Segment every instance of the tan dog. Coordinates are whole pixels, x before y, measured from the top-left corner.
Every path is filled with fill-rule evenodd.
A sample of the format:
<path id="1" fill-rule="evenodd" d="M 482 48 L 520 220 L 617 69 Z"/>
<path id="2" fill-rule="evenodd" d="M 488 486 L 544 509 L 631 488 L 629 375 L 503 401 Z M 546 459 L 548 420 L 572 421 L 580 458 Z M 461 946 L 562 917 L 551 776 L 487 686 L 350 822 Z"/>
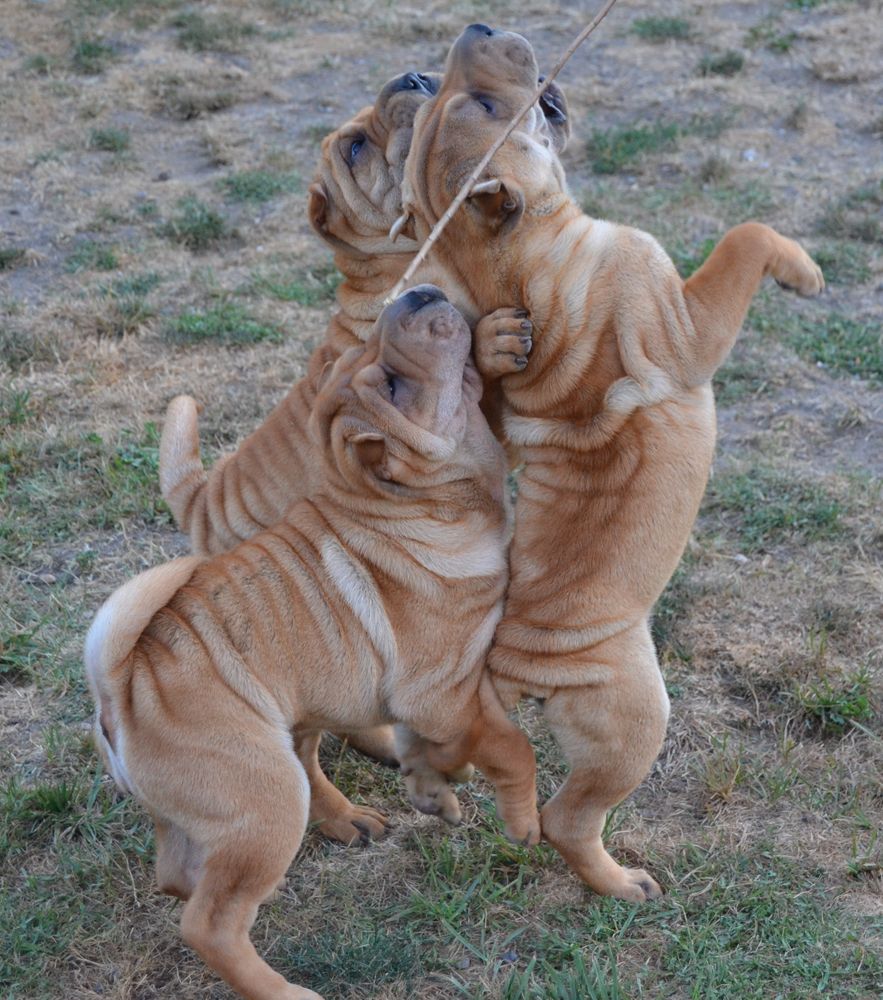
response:
<path id="1" fill-rule="evenodd" d="M 162 890 L 189 900 L 180 921 L 184 938 L 232 987 L 251 1000 L 315 1000 L 317 993 L 288 984 L 258 956 L 248 937 L 259 904 L 276 890 L 300 844 L 307 820 L 310 784 L 292 746 L 291 733 L 399 722 L 407 726 L 431 764 L 445 771 L 475 760 L 496 786 L 498 809 L 510 837 L 525 844 L 538 842 L 533 753 L 525 736 L 506 718 L 483 666 L 503 602 L 510 525 L 505 503 L 505 458 L 477 405 L 481 386 L 469 360 L 470 334 L 467 324 L 436 288 L 419 285 L 385 310 L 370 341 L 340 358 L 317 395 L 311 429 L 321 460 L 315 501 L 297 504 L 280 524 L 214 559 L 188 556 L 144 573 L 120 588 L 99 611 L 86 640 L 86 667 L 96 706 L 96 737 L 110 772 L 149 810 L 157 826 L 157 877 Z"/>
<path id="2" fill-rule="evenodd" d="M 330 321 L 324 343 L 313 353 L 306 377 L 298 382 L 252 435 L 206 472 L 200 458 L 196 402 L 186 395 L 173 400 L 167 412 L 160 449 L 160 488 L 181 530 L 189 534 L 196 554 L 217 554 L 278 521 L 294 501 L 311 495 L 313 458 L 306 428 L 321 374 L 345 350 L 366 340 L 381 311 L 383 298 L 405 270 L 418 246 L 411 238 L 390 239 L 389 230 L 401 211 L 400 187 L 416 110 L 439 89 L 439 75 L 408 73 L 388 81 L 375 102 L 324 140 L 318 174 L 310 190 L 309 214 L 312 226 L 335 251 L 335 262 L 344 278 L 336 294 L 340 308 Z M 476 360 L 487 381 L 522 367 L 530 347 L 530 322 L 522 310 L 504 308 L 479 321 L 475 344 L 482 346 Z M 311 797 L 311 818 L 327 836 L 349 843 L 378 835 L 384 830 L 378 815 L 365 815 L 325 782 Z M 441 776 L 417 770 L 405 777 L 414 806 L 456 823 L 461 816 L 456 797 Z M 570 134 L 563 93 L 555 89 L 543 102 L 541 119 L 555 149 L 563 149 Z M 394 758 L 393 734 L 384 726 L 375 731 L 344 734 L 359 750 L 383 761 Z M 319 735 L 308 737 L 298 748 L 309 774 L 317 773 Z M 442 267 L 423 270 L 422 279 L 439 281 L 464 309 Z"/>
<path id="3" fill-rule="evenodd" d="M 715 418 L 710 378 L 734 343 L 752 297 L 765 274 L 807 296 L 823 290 L 822 273 L 798 244 L 755 222 L 728 231 L 702 267 L 685 283 L 659 245 L 643 232 L 586 217 L 567 194 L 560 165 L 543 142 L 523 126 L 502 146 L 473 194 L 438 240 L 443 259 L 462 263 L 457 276 L 481 311 L 513 300 L 529 309 L 534 325 L 534 347 L 527 371 L 502 379 L 506 437 L 520 448 L 525 467 L 520 479 L 507 605 L 488 664 L 506 705 L 527 694 L 545 701 L 545 715 L 572 768 L 567 781 L 541 812 L 544 835 L 594 891 L 638 901 L 658 895 L 659 887 L 646 872 L 623 869 L 605 852 L 601 839 L 606 814 L 643 780 L 662 744 L 670 707 L 647 626 L 649 614 L 682 554 L 704 490 L 714 448 Z M 535 86 L 537 70 L 532 48 L 522 37 L 473 24 L 449 52 L 442 89 L 418 114 L 406 172 L 405 199 L 421 237 L 438 220 L 481 156 Z"/>

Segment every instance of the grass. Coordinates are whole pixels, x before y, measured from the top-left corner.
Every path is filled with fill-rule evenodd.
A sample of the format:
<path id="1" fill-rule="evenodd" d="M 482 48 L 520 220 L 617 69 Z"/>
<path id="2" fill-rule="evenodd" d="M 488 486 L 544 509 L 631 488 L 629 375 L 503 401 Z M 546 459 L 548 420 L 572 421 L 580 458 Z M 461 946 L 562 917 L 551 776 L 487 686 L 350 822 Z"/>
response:
<path id="1" fill-rule="evenodd" d="M 748 324 L 762 333 L 773 336 L 789 345 L 805 360 L 823 367 L 836 374 L 859 376 L 879 383 L 883 382 L 883 323 L 874 318 L 856 319 L 833 312 L 796 312 L 787 310 L 782 306 L 758 305 L 749 312 Z"/>
<path id="2" fill-rule="evenodd" d="M 807 716 L 816 721 L 824 732 L 841 733 L 853 723 L 868 723 L 876 717 L 872 706 L 871 675 L 865 667 L 833 680 L 827 677 L 800 687 L 795 693 L 796 700 Z"/>
<path id="3" fill-rule="evenodd" d="M 178 201 L 178 213 L 165 224 L 162 231 L 168 238 L 187 247 L 190 251 L 201 252 L 211 248 L 230 235 L 227 224 L 222 215 L 195 196 L 188 196 Z"/>
<path id="4" fill-rule="evenodd" d="M 593 130 L 592 135 L 588 142 L 588 150 L 593 172 L 600 175 L 617 173 L 646 155 L 675 148 L 680 132 L 679 127 L 673 123 L 655 123 L 618 129 L 602 130 Z"/>
<path id="5" fill-rule="evenodd" d="M 89 137 L 89 148 L 101 151 L 119 153 L 126 151 L 130 145 L 131 138 L 129 130 L 110 127 L 91 129 Z"/>
<path id="6" fill-rule="evenodd" d="M 292 270 L 275 270 L 256 273 L 250 288 L 254 294 L 268 295 L 281 301 L 294 302 L 306 306 L 316 306 L 332 302 L 340 279 L 340 275 L 333 263 Z"/>
<path id="7" fill-rule="evenodd" d="M 182 48 L 197 52 L 217 51 L 222 52 L 235 51 L 244 39 L 257 34 L 257 28 L 228 14 L 208 16 L 191 9 L 174 15 L 169 23 L 176 29 L 178 44 Z"/>
<path id="8" fill-rule="evenodd" d="M 105 271 L 116 270 L 120 265 L 116 252 L 111 246 L 90 240 L 86 240 L 79 244 L 68 257 L 65 267 L 68 271 L 75 272 L 86 270 L 98 270 Z"/>
<path id="9" fill-rule="evenodd" d="M 591 895 L 547 846 L 528 852 L 501 839 L 488 784 L 479 779 L 459 790 L 466 822 L 456 829 L 411 813 L 397 776 L 326 739 L 322 764 L 345 794 L 386 811 L 395 822 L 386 841 L 359 851 L 337 847 L 310 830 L 279 898 L 261 908 L 253 937 L 258 950 L 287 976 L 339 1000 L 710 998 L 866 1000 L 881 994 L 879 916 L 871 911 L 881 878 L 879 560 L 881 540 L 874 431 L 883 390 L 873 322 L 879 269 L 879 180 L 867 155 L 880 114 L 871 101 L 839 114 L 837 85 L 806 90 L 809 71 L 779 73 L 783 59 L 812 63 L 825 47 L 806 33 L 833 12 L 856 18 L 859 6 L 831 0 L 810 15 L 784 8 L 770 30 L 742 37 L 764 15 L 744 9 L 722 40 L 715 5 L 639 9 L 605 31 L 618 66 L 573 97 L 575 137 L 599 130 L 614 150 L 612 174 L 594 174 L 591 155 L 567 156 L 570 189 L 590 191 L 600 216 L 648 229 L 689 274 L 728 226 L 754 216 L 806 241 L 826 271 L 833 294 L 808 303 L 769 288 L 751 315 L 762 335 L 744 337 L 715 380 L 721 420 L 717 472 L 685 559 L 657 605 L 653 629 L 673 709 L 666 744 L 651 774 L 611 818 L 606 839 L 617 861 L 649 869 L 665 888 L 663 899 L 642 907 Z M 0 935 L 0 996 L 16 1000 L 173 995 L 185 1000 L 229 994 L 179 938 L 180 905 L 155 892 L 153 831 L 145 811 L 115 793 L 90 742 L 91 705 L 82 671 L 82 638 L 102 599 L 134 573 L 187 550 L 159 496 L 156 465 L 159 421 L 169 398 L 184 390 L 200 395 L 203 451 L 212 460 L 251 431 L 299 375 L 331 312 L 338 277 L 327 249 L 309 230 L 297 192 L 316 171 L 317 141 L 367 102 L 407 48 L 415 70 L 438 67 L 447 43 L 470 21 L 514 24 L 549 54 L 561 38 L 545 7 L 460 0 L 437 8 L 421 34 L 406 7 L 362 1 L 266 0 L 240 5 L 163 0 L 65 0 L 6 19 L 3 189 L 12 193 L 0 258 Z M 526 701 L 517 712 L 538 754 L 540 799 L 553 794 L 568 770 L 538 707 Z M 690 78 L 701 55 L 733 47 L 747 59 L 740 77 Z M 764 171 L 739 158 L 755 129 L 801 126 L 764 150 Z M 98 253 L 71 277 L 64 267 L 85 241 L 112 252 L 117 266 L 101 271 Z M 90 135 L 111 127 L 129 133 L 128 149 L 102 149 L 90 144 Z M 818 155 L 819 127 L 837 120 L 838 155 Z M 747 476 L 729 507 L 716 495 L 728 469 Z M 258 30 L 211 37 L 222 12 Z M 83 54 L 96 76 L 74 69 L 74 46 L 85 38 L 103 47 Z M 689 35 L 662 25 L 657 13 L 688 21 Z M 622 153 L 617 132 L 644 130 Z M 234 219 L 262 218 L 231 237 Z M 244 331 L 250 347 L 226 348 Z M 862 33 L 883 30 L 866 17 Z"/>
<path id="10" fill-rule="evenodd" d="M 222 184 L 230 199 L 241 202 L 265 203 L 278 195 L 300 190 L 300 179 L 297 173 L 280 174 L 265 170 L 248 170 L 229 175 L 223 179 Z"/>
<path id="11" fill-rule="evenodd" d="M 7 435 L 0 443 L 0 483 L 6 506 L 0 521 L 0 557 L 14 561 L 25 559 L 36 538 L 43 544 L 78 538 L 92 530 L 121 530 L 125 524 L 168 524 L 168 511 L 158 492 L 158 453 L 159 433 L 156 425 L 148 421 L 140 431 L 124 430 L 108 441 L 96 433 L 57 435 L 48 441 L 29 435 Z"/>
<path id="12" fill-rule="evenodd" d="M 229 300 L 225 300 L 205 310 L 190 310 L 176 317 L 167 328 L 166 334 L 172 341 L 183 343 L 196 343 L 204 341 L 217 341 L 226 345 L 244 345 L 258 343 L 262 341 L 280 341 L 284 336 L 278 327 L 255 320 L 244 307 Z"/>
<path id="13" fill-rule="evenodd" d="M 849 241 L 828 242 L 813 248 L 811 254 L 816 262 L 822 269 L 827 284 L 863 284 L 871 278 L 871 256 L 869 248 L 861 243 Z"/>
<path id="14" fill-rule="evenodd" d="M 883 181 L 860 186 L 830 202 L 816 223 L 816 229 L 820 234 L 838 239 L 856 240 L 879 245 L 883 240 L 883 224 L 880 219 L 883 208 Z"/>
<path id="15" fill-rule="evenodd" d="M 96 38 L 84 38 L 75 41 L 71 51 L 71 65 L 75 72 L 84 75 L 98 75 L 104 72 L 111 62 L 117 58 L 117 51 L 111 46 Z"/>
<path id="16" fill-rule="evenodd" d="M 819 483 L 797 478 L 779 470 L 768 467 L 757 466 L 745 472 L 732 472 L 715 477 L 710 486 L 706 503 L 709 509 L 736 516 L 736 530 L 741 551 L 751 553 L 766 551 L 782 543 L 810 543 L 835 537 L 843 530 L 842 519 L 842 504 Z"/>
<path id="17" fill-rule="evenodd" d="M 24 264 L 25 260 L 25 250 L 21 248 L 9 247 L 0 248 L 0 271 L 11 270 Z"/>
<path id="18" fill-rule="evenodd" d="M 710 76 L 715 75 L 729 77 L 737 75 L 744 67 L 744 55 L 734 50 L 729 50 L 720 54 L 706 54 L 700 61 L 696 71 L 702 76 Z"/>
<path id="19" fill-rule="evenodd" d="M 781 31 L 778 26 L 777 19 L 771 16 L 763 20 L 749 29 L 745 37 L 745 44 L 752 48 L 762 47 L 770 51 L 778 53 L 786 53 L 790 51 L 798 36 L 796 32 L 790 31 Z"/>
<path id="20" fill-rule="evenodd" d="M 638 18 L 632 23 L 631 30 L 636 36 L 646 41 L 655 42 L 662 42 L 670 40 L 685 40 L 690 37 L 692 32 L 690 23 L 686 19 L 675 17 L 663 16 L 657 17 Z"/>

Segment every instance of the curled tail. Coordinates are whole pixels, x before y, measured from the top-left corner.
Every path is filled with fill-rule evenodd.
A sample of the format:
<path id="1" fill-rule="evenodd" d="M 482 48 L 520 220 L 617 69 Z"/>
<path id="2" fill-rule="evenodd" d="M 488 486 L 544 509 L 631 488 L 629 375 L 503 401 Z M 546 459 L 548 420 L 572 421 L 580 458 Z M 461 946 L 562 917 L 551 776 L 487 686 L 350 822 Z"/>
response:
<path id="1" fill-rule="evenodd" d="M 818 295 L 825 287 L 822 272 L 798 243 L 782 236 L 769 226 L 754 221 L 734 226 L 726 233 L 703 264 L 683 285 L 684 299 L 696 332 L 688 381 L 695 386 L 709 380 L 723 361 L 735 342 L 751 301 L 765 276 L 770 275 L 783 287 L 805 297 Z"/>
<path id="2" fill-rule="evenodd" d="M 188 582 L 196 568 L 205 560 L 201 557 L 189 556 L 174 560 L 140 574 L 116 590 L 100 608 L 90 628 L 85 641 L 84 658 L 87 678 L 96 705 L 95 740 L 110 772 L 121 789 L 130 793 L 134 790 L 125 765 L 122 733 L 119 726 L 114 696 L 115 687 L 111 674 L 115 667 L 127 658 L 141 634 L 156 612 L 168 602 L 178 589 Z"/>

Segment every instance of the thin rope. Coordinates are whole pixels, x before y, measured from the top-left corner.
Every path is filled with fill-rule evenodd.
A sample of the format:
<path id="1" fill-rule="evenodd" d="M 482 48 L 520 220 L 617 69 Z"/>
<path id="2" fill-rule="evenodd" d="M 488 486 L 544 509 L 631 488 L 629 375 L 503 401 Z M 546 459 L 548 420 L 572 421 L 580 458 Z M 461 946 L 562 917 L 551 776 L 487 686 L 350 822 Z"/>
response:
<path id="1" fill-rule="evenodd" d="M 515 115 L 502 135 L 495 141 L 459 191 L 447 210 L 435 225 L 418 251 L 415 257 L 402 276 L 384 300 L 384 304 L 390 304 L 401 293 L 428 255 L 433 245 L 456 212 L 470 194 L 474 185 L 493 157 L 529 110 L 534 106 L 563 68 L 577 49 L 599 25 L 618 0 L 608 0 L 604 7 L 570 45 L 552 71 L 539 86 L 533 95 Z"/>

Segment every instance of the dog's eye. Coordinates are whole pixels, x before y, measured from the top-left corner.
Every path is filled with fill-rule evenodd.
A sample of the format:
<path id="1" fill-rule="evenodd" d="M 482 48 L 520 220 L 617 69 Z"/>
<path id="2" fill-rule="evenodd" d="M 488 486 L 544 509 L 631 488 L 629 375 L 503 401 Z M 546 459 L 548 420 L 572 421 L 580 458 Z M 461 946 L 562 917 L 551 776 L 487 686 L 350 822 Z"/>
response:
<path id="1" fill-rule="evenodd" d="M 389 375 L 387 378 L 387 384 L 390 402 L 395 402 L 396 393 L 398 386 L 398 381 L 396 375 Z"/>
<path id="2" fill-rule="evenodd" d="M 347 153 L 347 158 L 350 165 L 354 163 L 365 142 L 364 137 L 358 137 L 350 143 Z"/>
<path id="3" fill-rule="evenodd" d="M 494 115 L 494 106 L 490 100 L 482 96 L 477 96 L 475 99 L 480 106 L 489 114 Z"/>

